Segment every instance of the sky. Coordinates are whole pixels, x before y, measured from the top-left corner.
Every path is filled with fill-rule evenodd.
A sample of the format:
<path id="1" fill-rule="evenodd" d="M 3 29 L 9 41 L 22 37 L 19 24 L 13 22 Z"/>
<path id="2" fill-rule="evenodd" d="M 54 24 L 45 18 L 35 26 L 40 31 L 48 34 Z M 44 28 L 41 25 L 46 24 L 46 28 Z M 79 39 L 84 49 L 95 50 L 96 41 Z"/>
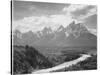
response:
<path id="1" fill-rule="evenodd" d="M 53 31 L 54 30 L 61 25 L 63 25 L 65 27 L 69 25 L 74 19 L 76 23 L 80 22 L 84 24 L 93 34 L 96 34 L 97 32 L 97 6 L 91 5 L 74 4 L 69 4 L 54 3 L 42 2 L 26 1 L 13 1 L 13 11 L 12 9 L 13 15 L 12 24 L 13 30 L 19 29 L 22 33 L 30 31 L 37 32 L 35 31 L 41 30 L 45 27 L 51 27 Z"/>

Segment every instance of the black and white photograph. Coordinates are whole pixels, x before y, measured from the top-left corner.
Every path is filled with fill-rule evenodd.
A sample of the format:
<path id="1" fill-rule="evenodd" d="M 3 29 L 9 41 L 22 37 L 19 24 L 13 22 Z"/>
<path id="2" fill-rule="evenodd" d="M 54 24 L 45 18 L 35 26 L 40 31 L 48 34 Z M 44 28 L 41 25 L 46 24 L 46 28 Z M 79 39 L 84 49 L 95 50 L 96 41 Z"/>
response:
<path id="1" fill-rule="evenodd" d="M 13 0 L 11 1 L 12 15 L 11 35 L 12 45 L 11 43 L 12 53 L 12 72 L 14 75 L 19 74 L 37 74 L 48 73 L 61 72 L 65 72 L 93 70 L 97 70 L 97 22 L 97 5 L 80 4 L 66 3 L 58 3 L 44 2 L 28 1 Z"/>

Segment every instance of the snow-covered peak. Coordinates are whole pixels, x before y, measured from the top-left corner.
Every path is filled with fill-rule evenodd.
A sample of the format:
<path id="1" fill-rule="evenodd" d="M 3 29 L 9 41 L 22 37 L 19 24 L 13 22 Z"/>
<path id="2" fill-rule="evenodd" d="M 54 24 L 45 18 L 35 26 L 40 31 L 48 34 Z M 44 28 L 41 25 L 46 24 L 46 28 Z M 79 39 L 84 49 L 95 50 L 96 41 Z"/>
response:
<path id="1" fill-rule="evenodd" d="M 69 24 L 66 28 L 67 35 L 68 33 L 69 35 L 72 34 L 76 37 L 80 36 L 82 33 L 88 33 L 89 32 L 85 25 L 82 23 L 78 23 L 76 24 L 73 20 L 73 22 Z"/>
<path id="2" fill-rule="evenodd" d="M 62 25 L 58 27 L 60 28 L 57 29 L 57 31 L 64 31 L 65 29 Z"/>
<path id="3" fill-rule="evenodd" d="M 13 35 L 21 39 L 22 38 L 22 34 L 19 30 L 15 30 L 13 33 Z"/>
<path id="4" fill-rule="evenodd" d="M 51 27 L 44 27 L 44 29 L 42 31 L 43 34 L 48 34 L 52 33 L 52 31 Z"/>

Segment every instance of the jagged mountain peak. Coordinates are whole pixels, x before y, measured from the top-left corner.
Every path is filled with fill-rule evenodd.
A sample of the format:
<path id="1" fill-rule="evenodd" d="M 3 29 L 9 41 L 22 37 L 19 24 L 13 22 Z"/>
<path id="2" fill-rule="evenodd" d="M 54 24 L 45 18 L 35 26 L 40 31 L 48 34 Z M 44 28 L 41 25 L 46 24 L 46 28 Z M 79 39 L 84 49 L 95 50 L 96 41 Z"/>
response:
<path id="1" fill-rule="evenodd" d="M 14 32 L 13 30 L 13 36 L 15 36 L 21 39 L 22 38 L 22 34 L 19 30 L 15 30 Z"/>
<path id="2" fill-rule="evenodd" d="M 84 24 L 82 23 L 77 23 L 76 25 L 74 21 L 66 27 L 66 30 L 70 33 L 76 32 L 81 33 L 88 32 L 88 30 Z"/>
<path id="3" fill-rule="evenodd" d="M 77 28 L 83 30 L 81 31 L 89 32 L 86 26 L 82 23 L 79 23 L 75 25 L 77 25 L 79 27 Z"/>
<path id="4" fill-rule="evenodd" d="M 33 36 L 33 32 L 32 31 L 29 31 L 25 33 L 32 34 Z M 25 34 L 24 32 L 23 34 Z"/>
<path id="5" fill-rule="evenodd" d="M 64 31 L 65 29 L 63 25 L 60 25 L 58 29 L 56 30 L 59 31 Z"/>
<path id="6" fill-rule="evenodd" d="M 52 31 L 51 27 L 43 27 L 45 28 L 41 31 L 43 34 L 47 34 L 52 33 Z"/>
<path id="7" fill-rule="evenodd" d="M 75 21 L 71 22 L 67 27 L 65 27 L 62 25 L 61 24 L 58 28 L 57 26 L 57 30 L 53 31 L 52 28 L 53 27 L 45 27 L 40 31 L 34 32 L 30 31 L 25 33 L 22 33 L 22 39 L 20 39 L 20 40 L 16 42 L 21 42 L 25 44 L 32 45 L 37 45 L 42 46 L 40 45 L 47 46 L 59 46 L 57 45 L 61 46 L 59 45 L 65 46 L 69 46 L 73 45 L 74 46 L 77 42 L 77 47 L 78 45 L 82 45 L 82 46 L 90 44 L 91 46 L 94 45 L 96 45 L 92 43 L 94 42 L 96 43 L 96 36 L 90 33 L 87 28 L 83 23 L 77 23 Z M 16 31 L 16 33 L 20 34 L 20 31 Z M 90 37 L 94 39 L 92 39 L 88 38 Z M 14 38 L 16 39 L 18 40 L 18 38 Z"/>
<path id="8" fill-rule="evenodd" d="M 71 25 L 75 24 L 75 21 L 73 21 L 70 23 Z"/>
<path id="9" fill-rule="evenodd" d="M 63 29 L 65 27 L 62 25 L 60 25 L 58 29 Z"/>
<path id="10" fill-rule="evenodd" d="M 15 30 L 14 29 L 13 34 L 17 35 L 15 34 L 19 34 L 22 33 L 18 30 Z"/>
<path id="11" fill-rule="evenodd" d="M 69 35 L 71 35 L 76 38 L 83 34 L 84 33 L 90 33 L 87 28 L 83 23 L 75 23 L 75 21 L 73 21 L 73 22 L 69 24 L 66 28 L 66 31 L 67 35 L 71 36 Z"/>

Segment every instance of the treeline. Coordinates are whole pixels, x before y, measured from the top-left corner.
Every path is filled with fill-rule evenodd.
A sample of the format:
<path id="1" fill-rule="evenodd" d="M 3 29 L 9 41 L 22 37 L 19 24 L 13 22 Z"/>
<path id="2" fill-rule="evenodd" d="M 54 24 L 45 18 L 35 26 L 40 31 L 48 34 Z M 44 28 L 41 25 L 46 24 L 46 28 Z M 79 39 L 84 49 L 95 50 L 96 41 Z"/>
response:
<path id="1" fill-rule="evenodd" d="M 19 74 L 30 73 L 35 70 L 40 69 L 52 67 L 53 65 L 47 58 L 37 51 L 34 47 L 31 47 L 27 45 L 25 46 L 13 46 L 13 73 L 15 74 Z"/>

